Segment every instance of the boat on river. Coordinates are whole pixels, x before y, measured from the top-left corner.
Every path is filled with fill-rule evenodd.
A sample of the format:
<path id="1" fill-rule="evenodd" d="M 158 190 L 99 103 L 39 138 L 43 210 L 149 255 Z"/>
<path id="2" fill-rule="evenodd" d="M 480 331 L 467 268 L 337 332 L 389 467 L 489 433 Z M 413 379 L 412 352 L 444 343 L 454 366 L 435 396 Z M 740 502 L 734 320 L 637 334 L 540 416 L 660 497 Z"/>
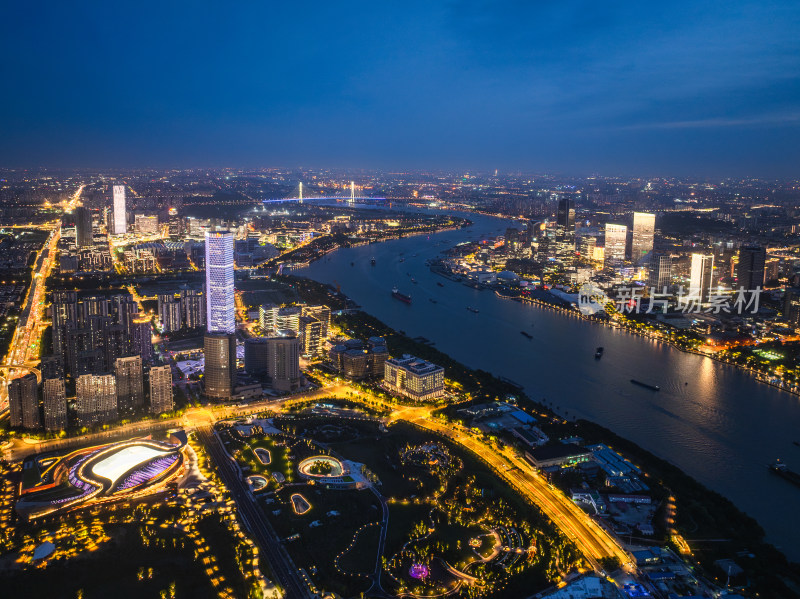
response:
<path id="1" fill-rule="evenodd" d="M 640 381 L 635 379 L 631 379 L 630 381 L 631 383 L 645 388 L 654 391 L 660 391 L 660 387 L 658 385 L 654 385 Z"/>
<path id="2" fill-rule="evenodd" d="M 406 303 L 410 304 L 412 300 L 411 296 L 403 293 L 399 291 L 397 287 L 392 288 L 392 295 L 394 298 Z"/>

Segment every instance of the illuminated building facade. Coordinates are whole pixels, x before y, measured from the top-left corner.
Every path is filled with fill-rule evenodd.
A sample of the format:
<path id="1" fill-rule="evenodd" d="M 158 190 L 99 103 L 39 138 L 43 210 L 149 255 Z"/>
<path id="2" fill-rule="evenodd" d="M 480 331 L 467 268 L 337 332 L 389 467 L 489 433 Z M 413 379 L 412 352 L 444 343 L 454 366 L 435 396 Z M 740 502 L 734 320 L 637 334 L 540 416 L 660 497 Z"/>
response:
<path id="1" fill-rule="evenodd" d="M 444 395 L 444 368 L 419 358 L 404 354 L 403 358 L 392 358 L 385 361 L 384 368 L 384 387 L 393 392 L 420 401 L 427 401 L 436 399 Z"/>
<path id="2" fill-rule="evenodd" d="M 627 226 L 615 224 L 606 223 L 605 228 L 605 240 L 604 257 L 606 266 L 613 266 L 621 264 L 625 260 L 627 236 Z"/>
<path id="3" fill-rule="evenodd" d="M 40 428 L 41 424 L 39 409 L 37 376 L 32 373 L 12 380 L 8 385 L 10 423 L 12 427 L 21 427 L 27 429 L 33 429 Z"/>
<path id="4" fill-rule="evenodd" d="M 76 409 L 79 426 L 90 426 L 114 421 L 118 418 L 117 403 L 116 382 L 113 374 L 96 375 L 92 374 L 85 374 L 78 377 L 76 381 Z"/>
<path id="5" fill-rule="evenodd" d="M 150 413 L 157 414 L 173 410 L 172 374 L 170 365 L 155 366 L 150 369 L 149 376 L 150 400 Z"/>
<path id="6" fill-rule="evenodd" d="M 631 254 L 631 261 L 638 262 L 652 251 L 654 243 L 655 219 L 655 214 L 639 212 L 633 212 L 633 224 Z"/>
<path id="7" fill-rule="evenodd" d="M 124 235 L 127 231 L 126 198 L 126 189 L 124 185 L 113 185 L 113 229 L 112 231 L 114 235 Z"/>
<path id="8" fill-rule="evenodd" d="M 218 333 L 231 334 L 235 332 L 234 264 L 234 238 L 232 233 L 227 231 L 205 232 L 206 305 L 207 327 L 208 333 Z"/>
<path id="9" fill-rule="evenodd" d="M 204 374 L 205 392 L 208 397 L 223 400 L 232 398 L 236 373 L 236 339 L 234 334 L 214 333 L 207 333 L 204 337 Z"/>

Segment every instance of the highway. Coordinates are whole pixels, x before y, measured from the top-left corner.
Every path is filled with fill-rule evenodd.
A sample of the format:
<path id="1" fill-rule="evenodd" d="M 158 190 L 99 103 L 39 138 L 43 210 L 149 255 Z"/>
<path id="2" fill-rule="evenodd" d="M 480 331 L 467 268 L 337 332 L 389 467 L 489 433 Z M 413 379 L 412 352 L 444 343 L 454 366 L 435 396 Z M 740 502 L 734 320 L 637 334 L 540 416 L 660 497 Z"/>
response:
<path id="1" fill-rule="evenodd" d="M 496 449 L 473 435 L 433 418 L 428 413 L 406 419 L 416 426 L 446 437 L 472 452 L 491 467 L 494 472 L 505 480 L 530 502 L 540 508 L 578 548 L 597 570 L 602 569 L 598 561 L 607 557 L 616 557 L 622 565 L 630 563 L 631 559 L 614 538 L 561 492 L 551 486 L 535 472 L 534 468 L 522 458 L 517 457 L 510 448 Z"/>
<path id="2" fill-rule="evenodd" d="M 279 584 L 283 587 L 287 599 L 311 598 L 312 594 L 274 531 L 250 490 L 246 482 L 242 480 L 240 470 L 231 457 L 227 453 L 217 437 L 208 426 L 197 429 L 198 438 L 203 444 L 216 464 L 219 474 L 235 500 L 241 517 L 249 531 L 254 535 L 259 546 Z"/>

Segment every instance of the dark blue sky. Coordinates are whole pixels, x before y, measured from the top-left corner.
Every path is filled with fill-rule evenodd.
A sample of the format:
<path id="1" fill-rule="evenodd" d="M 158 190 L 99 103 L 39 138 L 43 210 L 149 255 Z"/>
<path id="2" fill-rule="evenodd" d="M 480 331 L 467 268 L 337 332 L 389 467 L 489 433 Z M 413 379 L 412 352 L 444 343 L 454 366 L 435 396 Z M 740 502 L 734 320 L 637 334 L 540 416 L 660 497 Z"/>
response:
<path id="1" fill-rule="evenodd" d="M 800 1 L 602 2 L 471 0 L 460 2 L 271 2 L 267 0 L 211 3 L 164 0 L 160 2 L 6 2 L 0 24 L 0 166 L 318 166 L 513 169 L 583 173 L 800 176 Z"/>

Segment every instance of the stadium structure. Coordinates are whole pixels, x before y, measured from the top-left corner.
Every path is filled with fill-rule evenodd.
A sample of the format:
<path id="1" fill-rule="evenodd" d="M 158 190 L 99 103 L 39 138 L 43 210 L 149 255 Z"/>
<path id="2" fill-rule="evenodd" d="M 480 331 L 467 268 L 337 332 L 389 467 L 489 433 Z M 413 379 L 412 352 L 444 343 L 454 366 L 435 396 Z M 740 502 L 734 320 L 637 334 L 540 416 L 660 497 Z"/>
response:
<path id="1" fill-rule="evenodd" d="M 185 461 L 184 456 L 187 440 L 185 431 L 171 432 L 168 442 L 154 441 L 149 436 L 79 449 L 65 455 L 43 454 L 28 457 L 23 464 L 20 498 L 15 508 L 20 517 L 30 520 L 95 504 L 139 497 L 162 491 L 182 473 Z"/>

